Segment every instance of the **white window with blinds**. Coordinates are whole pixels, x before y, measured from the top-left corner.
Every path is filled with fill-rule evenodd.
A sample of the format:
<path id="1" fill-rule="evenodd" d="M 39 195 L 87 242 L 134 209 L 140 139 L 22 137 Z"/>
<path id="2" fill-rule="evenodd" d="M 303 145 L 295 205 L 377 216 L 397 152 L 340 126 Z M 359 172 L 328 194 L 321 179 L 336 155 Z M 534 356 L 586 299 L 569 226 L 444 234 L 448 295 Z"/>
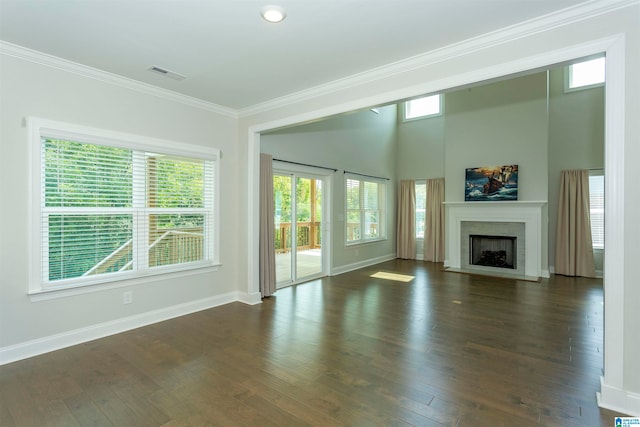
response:
<path id="1" fill-rule="evenodd" d="M 346 210 L 346 241 L 347 245 L 386 239 L 386 182 L 378 179 L 346 174 L 345 178 Z"/>
<path id="2" fill-rule="evenodd" d="M 30 293 L 72 288 L 216 265 L 218 261 L 217 240 L 218 150 L 36 119 L 30 119 L 33 172 L 32 258 Z"/>
<path id="3" fill-rule="evenodd" d="M 604 218 L 605 196 L 604 187 L 605 189 L 604 178 L 604 174 L 602 170 L 591 170 L 589 178 L 590 220 L 591 224 L 592 242 L 594 249 L 604 249 Z"/>
<path id="4" fill-rule="evenodd" d="M 416 239 L 424 239 L 425 230 L 426 224 L 426 212 L 427 190 L 426 180 L 419 180 L 415 182 L 415 192 L 416 204 L 415 221 Z"/>

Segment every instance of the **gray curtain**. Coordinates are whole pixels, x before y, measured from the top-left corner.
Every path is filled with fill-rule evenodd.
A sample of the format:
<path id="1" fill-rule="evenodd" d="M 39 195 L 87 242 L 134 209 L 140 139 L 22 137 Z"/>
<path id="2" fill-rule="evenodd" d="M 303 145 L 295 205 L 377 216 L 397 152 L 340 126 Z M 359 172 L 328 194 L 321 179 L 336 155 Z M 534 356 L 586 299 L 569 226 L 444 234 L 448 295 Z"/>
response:
<path id="1" fill-rule="evenodd" d="M 592 243 L 590 216 L 589 191 L 589 175 L 587 170 L 564 170 L 561 175 L 556 238 L 555 265 L 555 273 L 570 276 L 595 277 L 595 266 Z"/>
<path id="2" fill-rule="evenodd" d="M 425 261 L 440 262 L 444 262 L 445 222 L 444 200 L 445 182 L 444 178 L 427 179 L 427 202 L 425 223 L 424 254 Z"/>
<path id="3" fill-rule="evenodd" d="M 259 281 L 260 291 L 263 298 L 271 296 L 276 290 L 275 258 L 274 217 L 272 158 L 270 154 L 260 154 L 260 192 L 259 215 Z"/>
<path id="4" fill-rule="evenodd" d="M 398 199 L 397 242 L 397 258 L 408 259 L 416 259 L 416 247 L 415 243 L 416 239 L 415 222 L 416 203 L 415 186 L 415 181 L 411 180 L 401 180 Z"/>

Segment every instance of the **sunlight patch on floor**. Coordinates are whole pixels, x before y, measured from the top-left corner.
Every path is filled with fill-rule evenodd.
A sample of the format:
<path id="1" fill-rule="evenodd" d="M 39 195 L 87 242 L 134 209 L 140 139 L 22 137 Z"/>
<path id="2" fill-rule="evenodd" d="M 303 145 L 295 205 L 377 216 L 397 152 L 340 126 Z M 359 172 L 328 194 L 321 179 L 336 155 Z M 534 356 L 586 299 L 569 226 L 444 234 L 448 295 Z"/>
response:
<path id="1" fill-rule="evenodd" d="M 415 278 L 415 276 L 406 275 L 393 273 L 383 272 L 378 272 L 373 274 L 369 277 L 379 278 L 389 280 L 404 282 L 409 282 Z"/>

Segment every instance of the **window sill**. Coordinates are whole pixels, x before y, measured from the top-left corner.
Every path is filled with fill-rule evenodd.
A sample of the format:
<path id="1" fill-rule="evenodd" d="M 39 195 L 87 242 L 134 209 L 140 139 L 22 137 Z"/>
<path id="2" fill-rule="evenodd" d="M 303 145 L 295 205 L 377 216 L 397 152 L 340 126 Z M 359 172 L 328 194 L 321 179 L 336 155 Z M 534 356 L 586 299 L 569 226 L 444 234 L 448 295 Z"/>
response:
<path id="1" fill-rule="evenodd" d="M 215 264 L 215 265 L 167 273 L 155 274 L 103 283 L 70 287 L 65 288 L 32 290 L 27 293 L 31 302 L 36 302 L 62 298 L 115 289 L 134 286 L 155 281 L 189 276 L 199 274 L 203 274 L 217 271 L 222 264 Z"/>
<path id="2" fill-rule="evenodd" d="M 386 238 L 380 238 L 376 239 L 363 240 L 352 242 L 348 242 L 346 243 L 346 247 L 356 246 L 365 244 L 374 243 L 380 242 L 389 240 Z"/>

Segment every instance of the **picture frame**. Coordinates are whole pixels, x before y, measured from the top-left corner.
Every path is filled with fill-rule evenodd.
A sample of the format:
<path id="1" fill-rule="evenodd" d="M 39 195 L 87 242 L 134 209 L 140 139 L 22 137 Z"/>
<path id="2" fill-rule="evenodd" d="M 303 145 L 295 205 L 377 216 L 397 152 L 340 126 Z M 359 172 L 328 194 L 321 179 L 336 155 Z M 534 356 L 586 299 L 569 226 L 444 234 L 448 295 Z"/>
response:
<path id="1" fill-rule="evenodd" d="M 518 165 L 506 165 L 502 166 L 494 166 L 467 168 L 465 171 L 465 201 L 513 201 L 518 200 Z"/>

